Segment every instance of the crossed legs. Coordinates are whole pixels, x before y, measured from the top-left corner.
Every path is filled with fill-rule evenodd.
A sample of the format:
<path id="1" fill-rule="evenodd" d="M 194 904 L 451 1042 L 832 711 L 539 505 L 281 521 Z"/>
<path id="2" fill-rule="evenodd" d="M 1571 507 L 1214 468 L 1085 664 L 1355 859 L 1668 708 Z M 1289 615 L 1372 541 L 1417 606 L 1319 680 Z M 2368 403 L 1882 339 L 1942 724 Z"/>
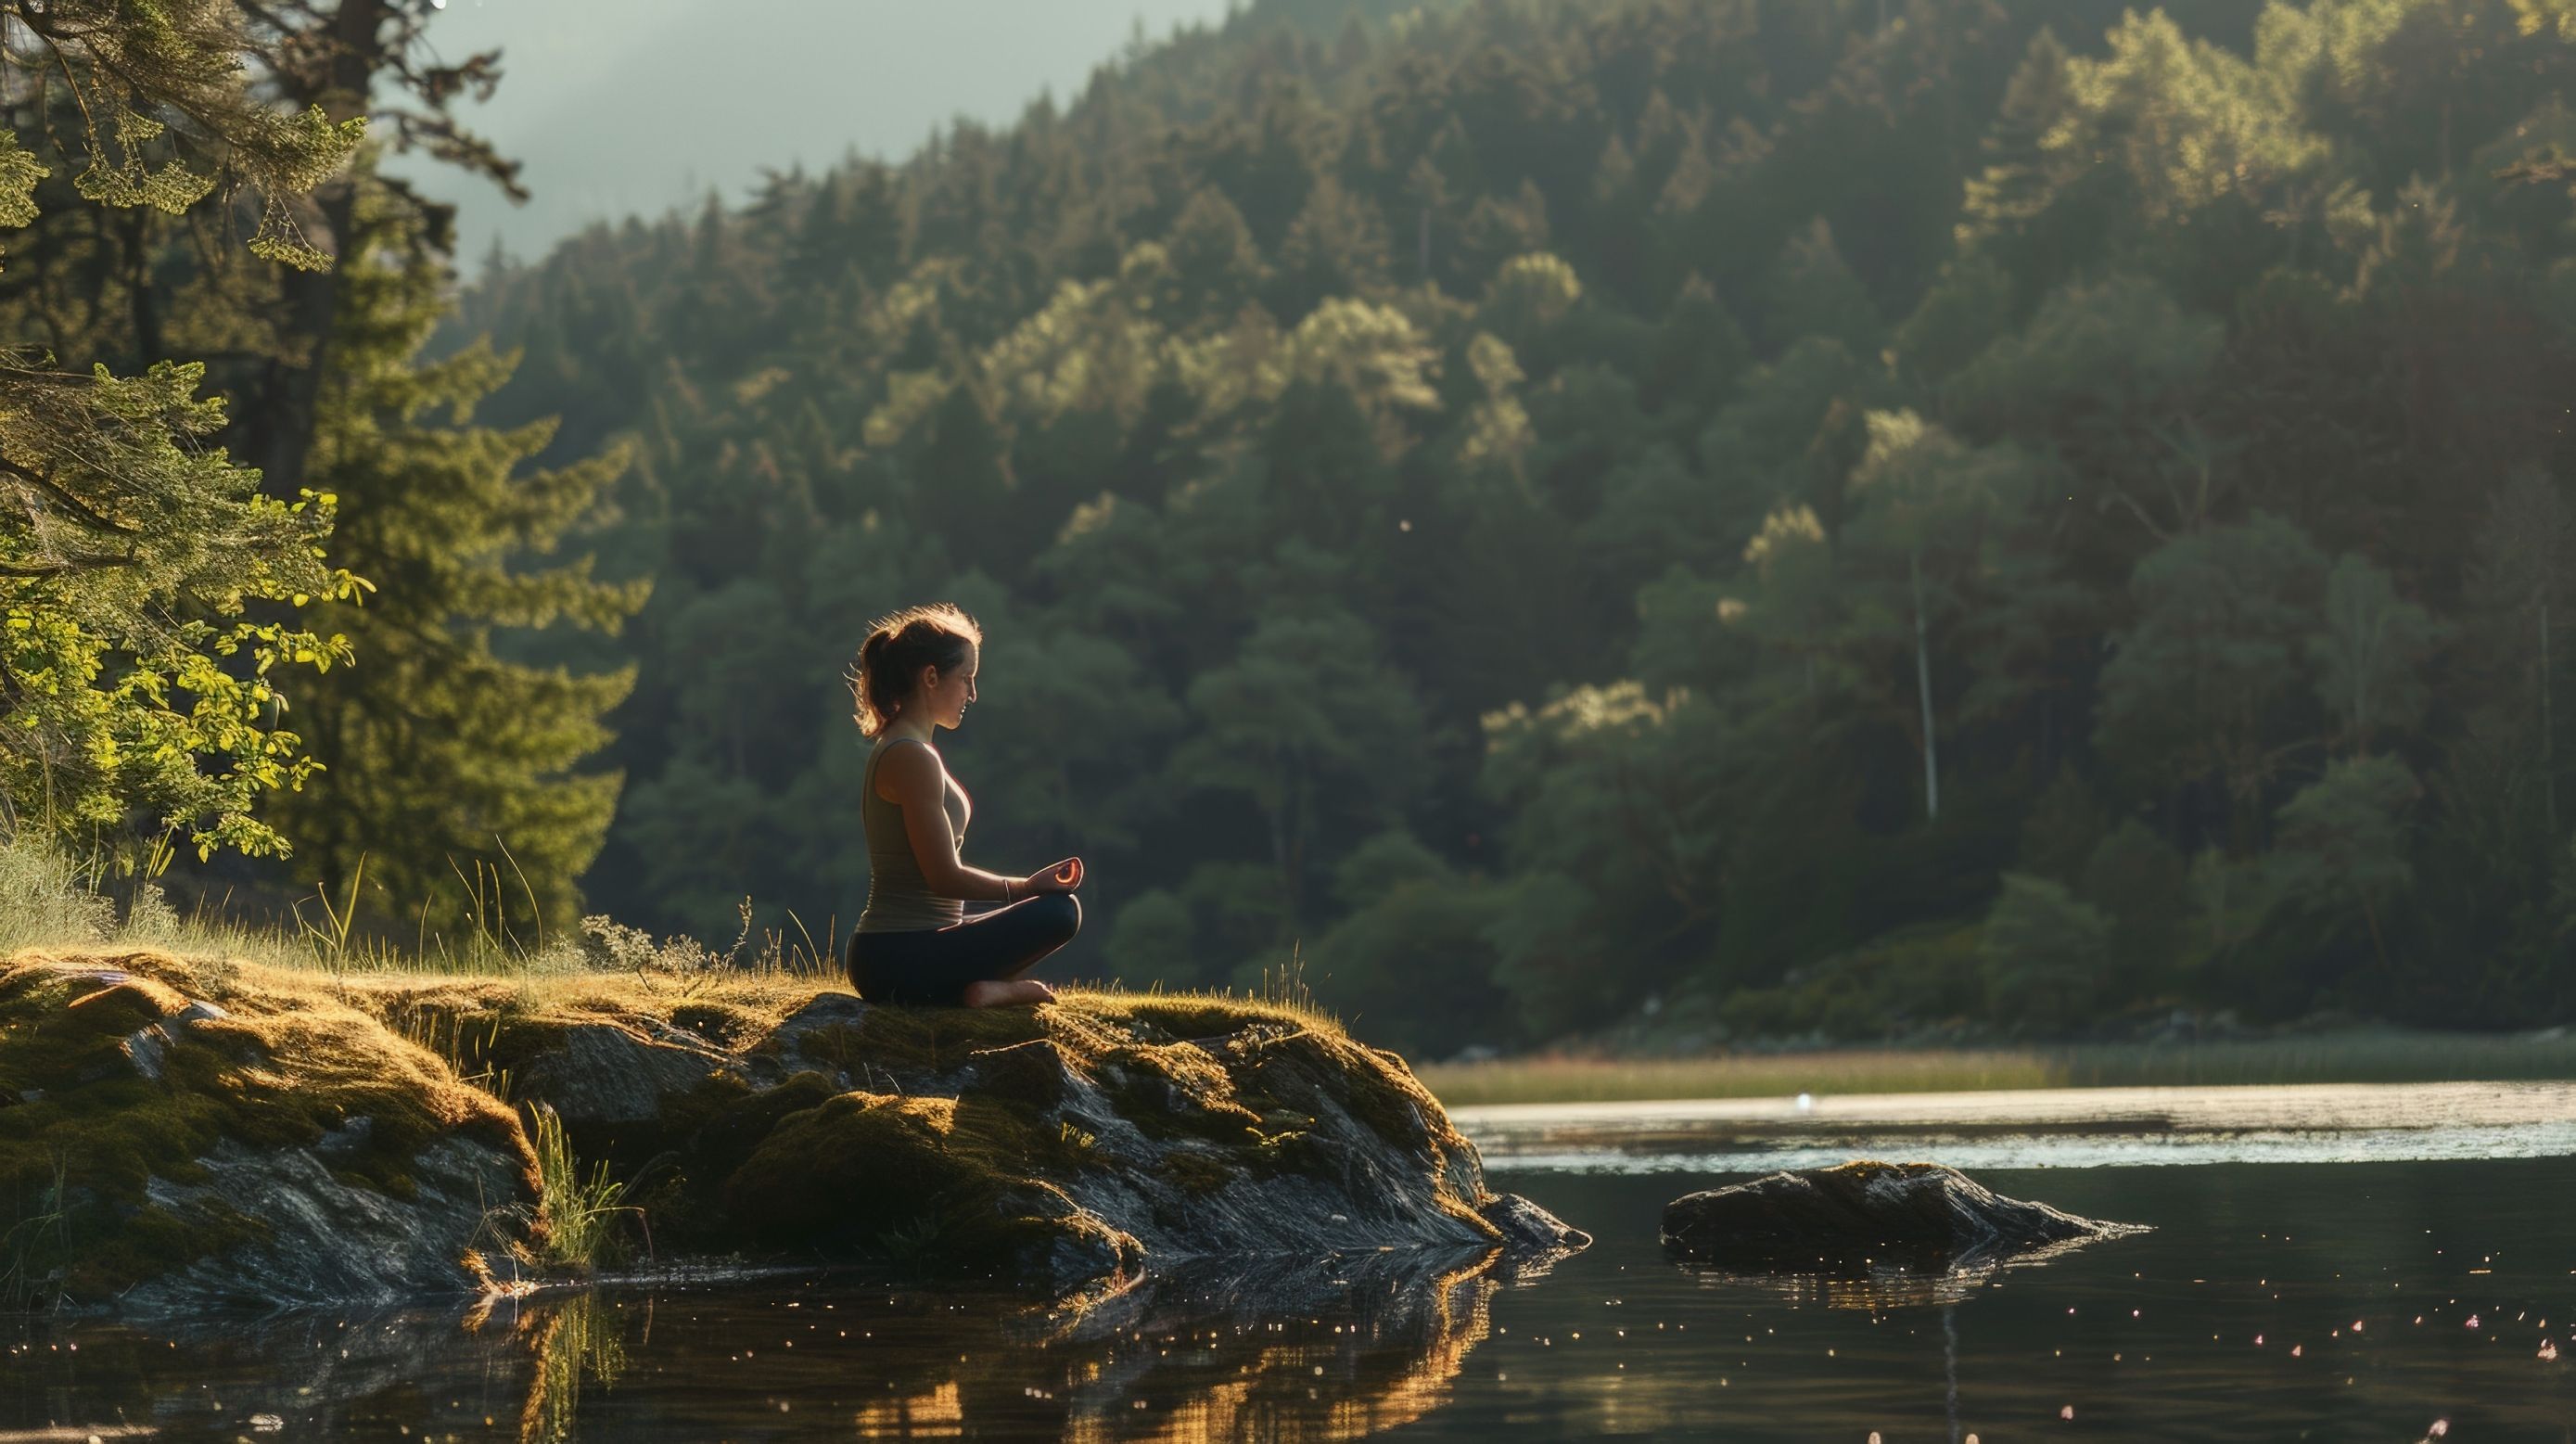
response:
<path id="1" fill-rule="evenodd" d="M 1071 894 L 1053 893 L 1030 898 L 943 929 L 918 932 L 857 934 L 851 940 L 849 960 L 854 988 L 869 1001 L 971 1007 L 1034 1005 L 1055 997 L 1048 984 L 1021 976 L 1072 938 L 1081 926 L 1081 906 Z"/>

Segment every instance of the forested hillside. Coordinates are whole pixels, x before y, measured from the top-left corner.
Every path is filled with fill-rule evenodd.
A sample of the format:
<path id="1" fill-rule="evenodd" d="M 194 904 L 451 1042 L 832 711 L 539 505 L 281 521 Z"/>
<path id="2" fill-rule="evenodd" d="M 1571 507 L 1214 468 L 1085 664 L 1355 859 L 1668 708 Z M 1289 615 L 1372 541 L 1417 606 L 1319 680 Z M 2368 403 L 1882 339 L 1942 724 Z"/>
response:
<path id="1" fill-rule="evenodd" d="M 226 552 L 118 561 L 26 483 L 31 545 L 0 558 L 0 594 L 35 630 L 0 666 L 11 812 L 127 857 L 184 819 L 211 851 L 297 849 L 285 863 L 182 860 L 208 896 L 323 894 L 408 938 L 454 890 L 725 940 L 746 894 L 765 929 L 844 933 L 867 887 L 845 671 L 867 619 L 910 601 L 955 599 L 986 624 L 981 703 L 948 750 L 977 804 L 969 855 L 995 868 L 1086 855 L 1088 925 L 1068 968 L 1136 983 L 1252 983 L 1296 957 L 1321 1001 L 1408 1048 L 1532 1044 L 1673 1005 L 1745 1033 L 1907 1037 L 1950 1025 L 2064 1035 L 2182 1008 L 2504 1026 L 2576 1013 L 2576 807 L 2567 628 L 2576 600 L 2567 421 L 2576 392 L 2575 5 L 2568 0 L 2194 0 L 2136 13 L 2104 0 L 1740 0 L 1432 5 L 1264 0 L 1218 27 L 1145 44 L 1005 130 L 952 126 L 915 157 L 772 177 L 749 206 L 596 228 L 529 266 L 493 262 L 445 304 L 443 215 L 359 161 L 325 182 L 379 76 L 373 132 L 512 179 L 446 108 L 497 72 L 421 59 L 414 0 L 343 0 L 383 21 L 362 53 L 307 45 L 339 11 L 297 3 L 245 31 L 268 94 L 321 108 L 270 168 L 341 253 L 328 274 L 224 261 L 252 231 L 261 255 L 310 264 L 287 210 L 230 191 L 176 223 L 142 163 L 158 131 L 108 141 L 44 84 L 0 89 L 20 141 L 0 153 L 0 317 L 28 397 L 85 368 L 196 359 L 229 411 L 186 410 L 190 371 L 116 402 L 232 448 L 154 461 L 248 509 L 263 548 L 330 533 L 310 580 L 269 579 L 209 615 L 320 677 L 167 656 L 214 704 L 60 689 L 136 640 Z"/>
<path id="2" fill-rule="evenodd" d="M 538 266 L 484 275 L 456 326 L 528 352 L 499 409 L 564 417 L 563 446 L 636 445 L 601 565 L 656 585 L 636 624 L 589 656 L 638 668 L 609 753 L 628 780 L 589 898 L 635 920 L 717 929 L 739 897 L 847 919 L 865 886 L 842 667 L 867 616 L 910 599 L 953 596 L 990 628 L 982 703 L 952 753 L 978 800 L 978 856 L 1095 858 L 1087 966 L 1131 980 L 1241 981 L 1296 950 L 1324 999 L 1423 1046 L 1544 1038 L 1696 991 L 1741 1027 L 1869 1035 L 1959 1016 L 2045 1029 L 2174 1004 L 2506 1023 L 2568 1009 L 2576 890 L 2565 767 L 2571 337 L 2566 14 L 2510 0 L 2344 0 L 2151 11 L 2029 0 L 1480 6 L 1293 23 L 1275 6 L 1103 71 L 1086 94 L 998 133 L 956 128 L 911 161 L 776 178 L 747 210 L 592 231 Z"/>

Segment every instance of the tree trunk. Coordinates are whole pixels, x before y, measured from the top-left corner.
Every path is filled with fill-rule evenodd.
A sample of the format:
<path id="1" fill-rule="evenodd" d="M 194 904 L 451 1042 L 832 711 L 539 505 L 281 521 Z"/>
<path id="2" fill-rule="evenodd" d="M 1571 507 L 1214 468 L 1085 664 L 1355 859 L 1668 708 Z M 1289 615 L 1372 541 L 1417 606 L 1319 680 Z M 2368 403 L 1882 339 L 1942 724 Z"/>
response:
<path id="1" fill-rule="evenodd" d="M 1912 584 L 1915 639 L 1915 655 L 1922 725 L 1922 745 L 1928 818 L 1938 820 L 1937 760 L 1931 687 L 1929 678 L 1927 629 L 1918 552 L 1909 554 L 1909 568 Z"/>
<path id="2" fill-rule="evenodd" d="M 247 455 L 262 471 L 264 489 L 275 496 L 292 497 L 302 485 L 315 423 L 320 379 L 336 317 L 339 279 L 336 271 L 287 270 L 280 288 L 286 318 L 280 330 L 280 353 L 270 359 L 257 433 Z M 343 0 L 326 31 L 332 59 L 319 78 L 320 93 L 292 97 L 319 106 L 335 124 L 366 114 L 371 80 L 387 59 L 380 40 L 391 0 Z M 310 239 L 338 256 L 350 237 L 357 188 L 354 178 L 342 174 L 314 192 L 321 232 Z"/>
<path id="3" fill-rule="evenodd" d="M 2554 724 L 2552 714 L 2551 638 L 2548 601 L 2545 593 L 2540 600 L 2538 612 L 2540 661 L 2540 687 L 2545 813 L 2551 844 L 2554 849 L 2559 839 L 2559 832 L 2554 755 Z"/>
<path id="4" fill-rule="evenodd" d="M 147 208 L 138 207 L 127 213 L 126 237 L 129 295 L 129 315 L 137 364 L 146 367 L 163 357 L 161 322 L 157 296 L 154 289 L 151 265 L 153 230 Z"/>

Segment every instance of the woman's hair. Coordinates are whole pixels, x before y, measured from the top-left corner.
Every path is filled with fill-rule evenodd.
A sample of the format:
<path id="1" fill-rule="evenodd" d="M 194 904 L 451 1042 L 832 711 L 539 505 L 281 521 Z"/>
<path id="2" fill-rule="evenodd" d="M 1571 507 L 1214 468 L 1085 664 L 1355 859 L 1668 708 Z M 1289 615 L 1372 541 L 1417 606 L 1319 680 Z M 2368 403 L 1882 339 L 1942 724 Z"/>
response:
<path id="1" fill-rule="evenodd" d="M 953 604 L 940 603 L 907 608 L 876 620 L 862 643 L 850 679 L 855 702 L 854 717 L 863 735 L 872 737 L 883 731 L 901 704 L 914 690 L 921 667 L 935 666 L 944 674 L 966 662 L 969 645 L 980 646 L 983 637 L 977 622 Z"/>

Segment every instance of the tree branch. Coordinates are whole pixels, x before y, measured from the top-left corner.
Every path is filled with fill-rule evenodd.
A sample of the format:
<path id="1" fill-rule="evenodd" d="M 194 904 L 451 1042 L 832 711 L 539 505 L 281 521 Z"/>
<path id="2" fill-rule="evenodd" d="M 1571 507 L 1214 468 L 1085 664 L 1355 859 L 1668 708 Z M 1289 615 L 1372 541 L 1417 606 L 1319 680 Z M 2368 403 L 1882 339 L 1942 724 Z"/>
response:
<path id="1" fill-rule="evenodd" d="M 0 562 L 0 577 L 23 578 L 43 578 L 83 571 L 138 566 L 139 557 L 92 556 L 72 558 L 60 562 L 41 564 L 21 564 Z"/>
<path id="2" fill-rule="evenodd" d="M 137 529 L 112 520 L 94 510 L 50 478 L 4 458 L 0 458 L 0 472 L 15 477 L 38 490 L 68 510 L 74 518 L 93 530 L 126 538 L 138 538 L 143 534 Z"/>

